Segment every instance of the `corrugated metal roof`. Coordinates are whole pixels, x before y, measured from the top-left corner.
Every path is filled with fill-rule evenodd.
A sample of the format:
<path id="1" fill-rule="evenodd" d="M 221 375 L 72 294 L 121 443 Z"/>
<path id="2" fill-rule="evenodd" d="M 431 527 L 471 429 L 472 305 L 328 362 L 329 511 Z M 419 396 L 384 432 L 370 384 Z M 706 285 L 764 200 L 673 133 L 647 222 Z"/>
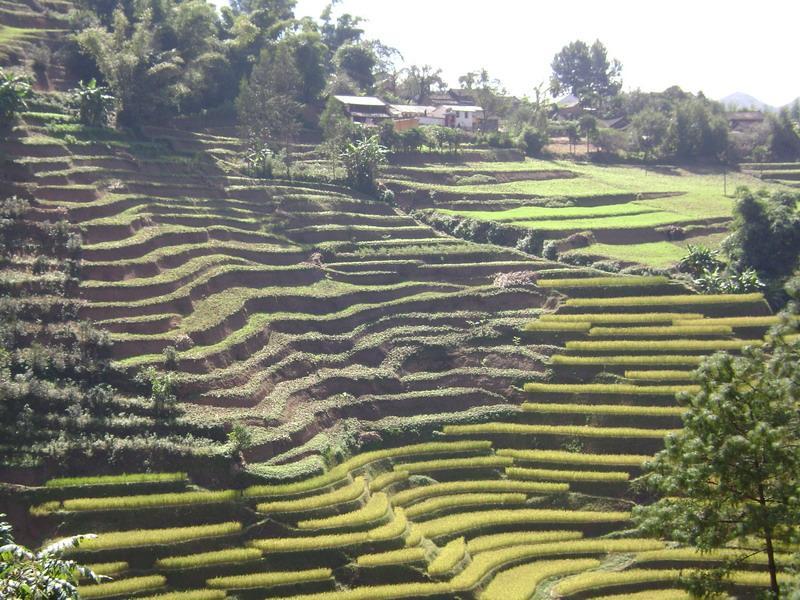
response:
<path id="1" fill-rule="evenodd" d="M 363 106 L 385 107 L 387 104 L 377 97 L 367 96 L 355 96 L 335 95 L 334 98 L 346 105 Z"/>

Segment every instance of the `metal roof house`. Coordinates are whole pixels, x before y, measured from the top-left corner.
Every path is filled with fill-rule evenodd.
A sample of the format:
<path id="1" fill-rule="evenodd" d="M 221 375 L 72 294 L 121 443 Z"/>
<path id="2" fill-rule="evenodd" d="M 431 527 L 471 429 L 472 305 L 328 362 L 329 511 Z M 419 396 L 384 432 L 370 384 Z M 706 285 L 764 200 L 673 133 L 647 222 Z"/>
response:
<path id="1" fill-rule="evenodd" d="M 336 95 L 332 97 L 342 104 L 346 112 L 353 122 L 368 125 L 374 125 L 386 120 L 392 118 L 389 105 L 377 97 L 371 96 L 354 96 Z"/>

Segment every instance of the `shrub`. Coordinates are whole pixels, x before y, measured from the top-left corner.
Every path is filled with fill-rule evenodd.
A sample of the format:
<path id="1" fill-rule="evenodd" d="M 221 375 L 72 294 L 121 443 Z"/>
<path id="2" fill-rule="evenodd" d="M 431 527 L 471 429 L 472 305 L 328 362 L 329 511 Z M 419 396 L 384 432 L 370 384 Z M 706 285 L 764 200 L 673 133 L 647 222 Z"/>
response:
<path id="1" fill-rule="evenodd" d="M 525 156 L 535 157 L 540 156 L 549 139 L 546 131 L 543 131 L 529 127 L 524 129 L 521 135 L 521 144 L 524 150 Z"/>
<path id="2" fill-rule="evenodd" d="M 348 142 L 342 151 L 340 157 L 345 169 L 348 184 L 354 189 L 363 193 L 372 194 L 375 190 L 375 183 L 379 167 L 386 161 L 387 149 L 379 143 L 377 136 L 372 136 L 353 142 Z"/>
<path id="3" fill-rule="evenodd" d="M 379 492 L 372 496 L 364 507 L 347 513 L 325 518 L 304 520 L 297 523 L 298 529 L 330 529 L 343 527 L 350 528 L 356 528 L 372 524 L 391 517 L 389 500 L 385 493 Z"/>
<path id="4" fill-rule="evenodd" d="M 267 588 L 276 586 L 318 581 L 330 579 L 332 575 L 331 569 L 325 568 L 302 570 L 284 572 L 250 573 L 252 574 L 210 578 L 205 584 L 212 588 L 235 589 Z"/>
<path id="5" fill-rule="evenodd" d="M 5 128 L 12 123 L 15 118 L 17 113 L 27 108 L 26 99 L 31 95 L 31 86 L 30 82 L 27 78 L 4 71 L 0 68 L 0 128 Z"/>
<path id="6" fill-rule="evenodd" d="M 115 102 L 115 98 L 110 93 L 109 88 L 98 85 L 96 80 L 92 78 L 87 85 L 82 81 L 79 82 L 79 87 L 73 91 L 73 101 L 77 105 L 80 121 L 83 125 L 100 128 L 108 125 Z"/>
<path id="7" fill-rule="evenodd" d="M 467 547 L 464 538 L 460 537 L 450 542 L 444 547 L 430 564 L 427 570 L 428 574 L 435 577 L 445 575 L 453 570 L 465 557 L 467 553 Z"/>

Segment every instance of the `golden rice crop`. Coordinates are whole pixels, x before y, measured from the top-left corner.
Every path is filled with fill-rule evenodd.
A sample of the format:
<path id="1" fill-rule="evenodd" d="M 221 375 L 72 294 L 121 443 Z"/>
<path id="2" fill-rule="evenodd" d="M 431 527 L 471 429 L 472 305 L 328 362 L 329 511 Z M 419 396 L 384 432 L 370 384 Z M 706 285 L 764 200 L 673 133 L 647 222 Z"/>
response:
<path id="1" fill-rule="evenodd" d="M 208 491 L 188 492 L 108 497 L 67 499 L 63 501 L 63 508 L 68 511 L 128 510 L 187 505 L 197 505 L 230 502 L 234 502 L 241 496 L 237 490 L 225 490 L 223 491 Z"/>
<path id="2" fill-rule="evenodd" d="M 102 533 L 93 538 L 84 540 L 80 545 L 80 550 L 101 550 L 113 548 L 122 548 L 172 544 L 196 539 L 216 537 L 234 534 L 242 530 L 241 522 L 227 522 L 218 524 L 157 529 L 147 529 Z"/>
<path id="3" fill-rule="evenodd" d="M 682 365 L 695 366 L 701 364 L 704 359 L 704 356 L 682 355 L 631 355 L 609 356 L 583 356 L 561 355 L 553 355 L 550 360 L 551 364 L 570 365 Z"/>
<path id="4" fill-rule="evenodd" d="M 261 513 L 302 512 L 322 508 L 353 501 L 363 495 L 366 489 L 365 479 L 359 476 L 351 483 L 329 493 L 320 494 L 292 500 L 276 501 L 258 504 L 256 510 Z"/>
<path id="5" fill-rule="evenodd" d="M 550 287 L 554 288 L 561 287 L 567 288 L 598 287 L 654 286 L 669 283 L 669 278 L 662 276 L 611 276 L 609 277 L 569 278 L 559 279 L 540 279 L 535 283 L 540 287 Z"/>
<path id="6" fill-rule="evenodd" d="M 443 453 L 475 452 L 486 451 L 491 447 L 491 443 L 483 441 L 472 441 L 468 442 L 431 442 L 367 452 L 357 455 L 332 468 L 327 472 L 321 475 L 293 483 L 281 484 L 252 486 L 244 490 L 244 497 L 265 497 L 298 494 L 315 490 L 340 481 L 348 477 L 350 472 L 378 460 L 408 456 Z"/>
<path id="7" fill-rule="evenodd" d="M 150 576 L 134 577 L 110 582 L 83 586 L 79 586 L 79 593 L 81 598 L 101 598 L 126 595 L 131 596 L 136 593 L 161 588 L 166 584 L 166 577 L 159 575 L 152 575 Z"/>
<path id="8" fill-rule="evenodd" d="M 331 529 L 343 527 L 356 528 L 369 525 L 390 517 L 390 503 L 385 493 L 379 492 L 371 497 L 365 506 L 356 510 L 342 514 L 324 518 L 303 520 L 298 522 L 297 527 L 301 529 Z"/>
<path id="9" fill-rule="evenodd" d="M 391 501 L 394 506 L 406 506 L 411 503 L 426 498 L 443 496 L 452 494 L 473 493 L 503 492 L 528 494 L 567 492 L 569 486 L 562 484 L 500 480 L 467 480 L 461 481 L 445 482 L 416 487 L 399 492 L 392 497 Z"/>
<path id="10" fill-rule="evenodd" d="M 158 559 L 155 564 L 156 568 L 172 570 L 205 567 L 222 564 L 237 563 L 242 563 L 260 560 L 262 556 L 261 551 L 255 548 L 235 548 L 216 551 L 169 557 Z"/>
<path id="11" fill-rule="evenodd" d="M 484 457 L 478 457 L 451 459 L 442 459 L 409 463 L 404 463 L 396 466 L 397 470 L 402 470 L 412 474 L 424 473 L 443 470 L 490 468 L 498 468 L 510 465 L 512 462 L 508 458 L 495 456 L 488 456 Z"/>
<path id="12" fill-rule="evenodd" d="M 679 431 L 675 429 L 650 429 L 627 427 L 600 427 L 569 425 L 539 425 L 495 422 L 491 423 L 460 425 L 446 425 L 443 432 L 447 435 L 489 435 L 493 434 L 502 435 L 556 435 L 578 437 L 611 438 L 635 438 L 658 439 Z"/>
<path id="13" fill-rule="evenodd" d="M 649 313 L 615 313 L 605 312 L 603 313 L 584 313 L 574 314 L 552 313 L 539 316 L 540 320 L 572 322 L 571 321 L 583 322 L 587 321 L 593 324 L 618 323 L 674 323 L 675 320 L 682 319 L 701 320 L 704 316 L 700 313 L 657 312 Z"/>
<path id="14" fill-rule="evenodd" d="M 523 493 L 489 493 L 461 494 L 456 494 L 439 497 L 429 498 L 406 508 L 406 515 L 412 519 L 425 515 L 449 509 L 469 506 L 480 507 L 495 505 L 507 505 L 524 504 L 527 499 L 527 495 Z"/>
<path id="15" fill-rule="evenodd" d="M 707 340 L 685 339 L 687 340 L 618 340 L 590 341 L 574 340 L 566 342 L 566 350 L 598 352 L 651 351 L 659 352 L 664 351 L 703 351 L 738 350 L 748 346 L 761 345 L 761 341 L 733 339 Z"/>
<path id="16" fill-rule="evenodd" d="M 591 471 L 579 470 L 575 471 L 565 470 L 537 469 L 532 468 L 510 467 L 506 471 L 507 476 L 513 479 L 528 480 L 560 481 L 573 482 L 628 482 L 630 473 L 624 472 L 598 471 Z"/>
<path id="17" fill-rule="evenodd" d="M 332 569 L 324 568 L 317 569 L 286 571 L 280 571 L 210 578 L 205 583 L 211 588 L 226 589 L 241 589 L 264 588 L 285 585 L 326 580 L 332 577 Z"/>
<path id="18" fill-rule="evenodd" d="M 552 577 L 572 574 L 595 568 L 600 565 L 600 561 L 595 559 L 569 559 L 568 560 L 540 561 L 523 565 L 502 571 L 495 576 L 480 596 L 480 600 L 528 600 L 533 597 L 538 586 L 545 580 Z"/>
<path id="19" fill-rule="evenodd" d="M 521 405 L 523 411 L 528 412 L 564 414 L 615 415 L 656 416 L 680 416 L 685 410 L 680 407 L 644 406 L 637 406 L 618 404 L 587 404 L 547 403 L 534 403 L 526 402 Z"/>
<path id="20" fill-rule="evenodd" d="M 729 294 L 707 295 L 692 294 L 655 296 L 628 296 L 608 298 L 569 298 L 566 302 L 566 306 L 583 307 L 634 306 L 673 306 L 728 304 L 762 302 L 764 298 L 762 293 L 750 293 L 748 294 Z"/>
<path id="21" fill-rule="evenodd" d="M 257 548 L 266 553 L 289 552 L 297 552 L 353 546 L 370 542 L 394 539 L 402 536 L 407 532 L 408 522 L 402 508 L 396 508 L 394 512 L 394 518 L 386 524 L 367 531 L 337 534 L 327 534 L 304 537 L 255 539 L 248 542 L 249 546 Z"/>
<path id="22" fill-rule="evenodd" d="M 654 385 L 612 384 L 565 384 L 543 383 L 525 383 L 524 390 L 529 393 L 554 393 L 587 394 L 632 395 L 648 394 L 653 395 L 673 395 L 680 392 L 697 390 L 700 386 L 684 385 Z"/>
<path id="23" fill-rule="evenodd" d="M 480 536 L 470 539 L 467 543 L 468 550 L 471 554 L 513 546 L 540 544 L 580 539 L 584 536 L 581 531 L 558 530 L 556 531 L 528 531 L 494 534 Z"/>
<path id="24" fill-rule="evenodd" d="M 687 370 L 629 370 L 625 372 L 625 377 L 631 379 L 635 379 L 651 381 L 676 380 L 685 380 L 689 381 L 694 379 L 694 372 Z"/>
<path id="25" fill-rule="evenodd" d="M 427 571 L 429 575 L 436 576 L 441 576 L 450 572 L 465 558 L 467 551 L 465 540 L 461 537 L 450 542 L 443 548 L 429 565 Z"/>
<path id="26" fill-rule="evenodd" d="M 693 600 L 695 597 L 685 590 L 675 589 L 659 589 L 657 590 L 649 590 L 638 592 L 595 597 L 594 600 Z"/>
<path id="27" fill-rule="evenodd" d="M 687 316 L 679 317 L 674 320 L 674 324 L 678 326 L 719 325 L 734 327 L 767 327 L 779 323 L 781 318 L 777 315 L 771 315 L 767 316 L 755 316 L 733 317 L 711 318 L 692 318 Z"/>
<path id="28" fill-rule="evenodd" d="M 427 549 L 418 546 L 379 553 L 361 555 L 357 557 L 356 562 L 359 567 L 373 567 L 402 564 L 425 561 L 427 557 Z"/>
<path id="29" fill-rule="evenodd" d="M 715 325 L 680 325 L 682 326 L 673 325 L 671 326 L 657 327 L 653 326 L 631 327 L 592 327 L 587 334 L 591 337 L 599 337 L 640 336 L 644 337 L 651 336 L 681 336 L 704 335 L 729 335 L 733 333 L 731 326 Z"/>
<path id="30" fill-rule="evenodd" d="M 629 521 L 630 513 L 615 511 L 577 511 L 546 509 L 499 509 L 455 514 L 444 516 L 417 524 L 425 537 L 434 538 L 446 535 L 457 535 L 476 529 L 504 525 L 520 525 L 550 523 L 567 525 L 624 522 Z"/>
<path id="31" fill-rule="evenodd" d="M 515 459 L 515 463 L 519 461 L 581 465 L 605 465 L 639 467 L 646 461 L 653 457 L 645 455 L 595 454 L 581 453 L 553 450 L 498 449 L 497 454 L 505 456 L 509 456 Z"/>
<path id="32" fill-rule="evenodd" d="M 410 474 L 406 471 L 399 471 L 395 470 L 380 474 L 370 481 L 369 486 L 369 491 L 374 493 L 380 491 L 393 484 L 407 480 Z"/>
<path id="33" fill-rule="evenodd" d="M 98 575 L 111 576 L 115 576 L 128 570 L 129 564 L 124 561 L 119 561 L 115 562 L 99 563 L 85 565 L 93 572 Z"/>
<path id="34" fill-rule="evenodd" d="M 228 596 L 224 590 L 188 590 L 150 596 L 139 598 L 136 600 L 223 600 Z"/>
<path id="35" fill-rule="evenodd" d="M 81 486 L 104 485 L 130 484 L 149 483 L 178 482 L 188 480 L 188 475 L 185 473 L 142 473 L 138 474 L 125 474 L 105 476 L 72 477 L 64 478 L 56 478 L 49 480 L 45 484 L 46 487 L 68 487 Z"/>
<path id="36" fill-rule="evenodd" d="M 525 331 L 549 331 L 556 332 L 563 331 L 568 332 L 572 331 L 587 332 L 591 329 L 591 322 L 569 321 L 560 322 L 558 321 L 536 321 L 527 324 L 523 327 Z"/>
<path id="37" fill-rule="evenodd" d="M 397 584 L 358 587 L 353 589 L 292 596 L 284 600 L 405 600 L 414 598 L 448 594 L 452 591 L 450 584 L 446 582 L 438 583 L 419 583 Z"/>

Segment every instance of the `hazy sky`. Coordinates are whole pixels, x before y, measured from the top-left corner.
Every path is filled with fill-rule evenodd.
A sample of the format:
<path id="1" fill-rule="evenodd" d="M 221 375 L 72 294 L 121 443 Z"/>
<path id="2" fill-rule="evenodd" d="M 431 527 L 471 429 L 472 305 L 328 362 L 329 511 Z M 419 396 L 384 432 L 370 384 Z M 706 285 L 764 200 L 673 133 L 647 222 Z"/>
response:
<path id="1" fill-rule="evenodd" d="M 579 0 L 563 1 L 541 0 L 497 0 L 487 1 L 449 0 L 343 0 L 336 10 L 364 17 L 366 34 L 400 50 L 408 64 L 430 64 L 443 69 L 445 78 L 455 85 L 459 74 L 485 67 L 514 94 L 530 94 L 535 84 L 549 79 L 552 56 L 565 44 L 577 38 L 592 41 L 598 38 L 608 46 L 609 54 L 623 62 L 624 89 L 661 90 L 675 83 L 692 93 L 701 90 L 714 99 L 740 90 L 773 105 L 784 105 L 800 95 L 800 79 L 797 69 L 800 4 L 799 0 L 766 0 L 759 2 L 696 0 L 675 0 L 656 2 L 645 0 Z M 317 17 L 329 0 L 298 0 L 296 15 Z"/>

